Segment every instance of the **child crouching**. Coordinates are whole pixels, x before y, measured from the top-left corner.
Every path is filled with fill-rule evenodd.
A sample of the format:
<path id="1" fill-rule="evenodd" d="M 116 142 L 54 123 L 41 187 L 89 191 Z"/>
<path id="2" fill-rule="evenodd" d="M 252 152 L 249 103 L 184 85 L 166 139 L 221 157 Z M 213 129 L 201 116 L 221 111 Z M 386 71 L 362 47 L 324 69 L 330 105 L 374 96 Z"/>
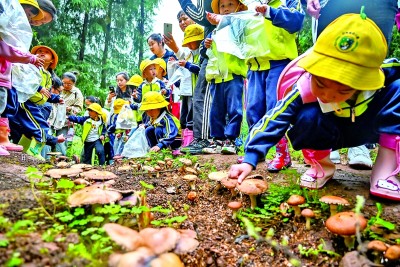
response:
<path id="1" fill-rule="evenodd" d="M 99 161 L 99 165 L 105 165 L 105 153 L 103 143 L 104 138 L 106 131 L 105 123 L 106 117 L 100 105 L 96 103 L 92 103 L 87 109 L 89 112 L 89 116 L 68 116 L 67 119 L 71 122 L 77 123 L 83 125 L 82 139 L 84 143 L 83 163 L 88 164 L 92 164 L 91 160 L 93 151 L 95 149 Z"/>
<path id="2" fill-rule="evenodd" d="M 157 152 L 164 148 L 177 149 L 180 145 L 179 141 L 175 140 L 180 131 L 180 125 L 179 120 L 170 113 L 167 109 L 167 107 L 169 104 L 161 94 L 160 92 L 151 91 L 144 94 L 140 110 L 145 111 L 148 117 L 150 118 L 148 123 L 145 124 L 146 130 L 145 132 L 148 143 L 151 148 L 150 151 Z"/>

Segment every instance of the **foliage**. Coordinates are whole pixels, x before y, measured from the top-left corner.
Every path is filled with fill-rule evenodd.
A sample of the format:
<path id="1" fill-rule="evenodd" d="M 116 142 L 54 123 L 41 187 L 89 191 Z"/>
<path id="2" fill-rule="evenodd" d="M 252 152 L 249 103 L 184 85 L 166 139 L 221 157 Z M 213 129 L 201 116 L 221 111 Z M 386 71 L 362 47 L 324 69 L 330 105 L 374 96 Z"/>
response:
<path id="1" fill-rule="evenodd" d="M 328 250 L 324 247 L 326 247 L 325 242 L 322 238 L 320 241 L 320 244 L 317 245 L 317 248 L 308 248 L 304 247 L 300 244 L 298 245 L 299 253 L 303 256 L 307 257 L 311 257 L 311 256 L 315 257 L 321 254 L 322 253 L 329 255 L 327 256 L 335 257 L 339 257 L 341 256 L 333 251 L 329 250 Z"/>

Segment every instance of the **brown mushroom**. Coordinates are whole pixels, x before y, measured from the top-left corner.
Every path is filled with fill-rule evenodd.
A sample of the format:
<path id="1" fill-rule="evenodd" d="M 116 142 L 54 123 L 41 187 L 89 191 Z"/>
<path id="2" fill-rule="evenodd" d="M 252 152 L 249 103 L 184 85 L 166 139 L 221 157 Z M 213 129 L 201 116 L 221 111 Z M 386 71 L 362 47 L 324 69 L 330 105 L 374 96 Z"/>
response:
<path id="1" fill-rule="evenodd" d="M 310 225 L 311 223 L 311 218 L 315 217 L 315 216 L 314 212 L 310 209 L 306 208 L 301 211 L 301 214 L 304 218 L 305 216 L 306 222 L 306 230 L 310 230 L 311 229 Z"/>
<path id="2" fill-rule="evenodd" d="M 357 230 L 357 225 L 360 231 L 364 230 L 367 225 L 367 220 L 361 215 L 350 211 L 348 212 L 340 212 L 329 218 L 325 223 L 326 227 L 331 233 L 341 235 L 344 239 L 344 243 L 350 251 L 354 246 L 354 236 Z"/>
<path id="3" fill-rule="evenodd" d="M 197 175 L 198 173 L 194 168 L 190 167 L 185 167 L 184 169 L 186 173 Z"/>
<path id="4" fill-rule="evenodd" d="M 70 164 L 64 161 L 62 161 L 56 164 L 57 169 L 58 168 L 67 168 L 71 165 Z"/>
<path id="5" fill-rule="evenodd" d="M 399 260 L 400 258 L 400 245 L 392 245 L 386 250 L 385 254 L 385 258 L 392 261 Z"/>
<path id="6" fill-rule="evenodd" d="M 151 261 L 149 264 L 150 264 L 150 267 L 184 267 L 183 263 L 177 255 L 173 253 L 164 253 L 159 256 Z"/>
<path id="7" fill-rule="evenodd" d="M 58 178 L 65 177 L 69 177 L 69 178 L 78 176 L 79 174 L 83 172 L 83 170 L 81 169 L 73 169 L 70 168 L 66 169 L 50 169 L 44 174 L 51 177 L 52 178 Z"/>
<path id="8" fill-rule="evenodd" d="M 193 201 L 197 198 L 197 193 L 193 191 L 190 191 L 187 196 L 188 200 Z"/>
<path id="9" fill-rule="evenodd" d="M 103 228 L 111 239 L 119 245 L 121 246 L 128 251 L 132 251 L 143 245 L 143 240 L 142 238 L 137 231 L 131 229 L 127 227 L 114 223 L 107 223 L 105 224 L 104 224 Z"/>
<path id="10" fill-rule="evenodd" d="M 232 196 L 234 196 L 236 195 L 236 191 L 235 191 L 237 183 L 237 179 L 224 178 L 220 181 L 222 185 L 230 191 Z"/>
<path id="11" fill-rule="evenodd" d="M 179 232 L 172 228 L 166 227 L 167 228 L 156 229 L 150 228 L 146 228 L 139 232 L 144 241 L 144 245 L 152 250 L 157 255 L 170 251 L 174 249 L 180 237 Z"/>
<path id="12" fill-rule="evenodd" d="M 226 171 L 218 171 L 216 172 L 212 172 L 208 174 L 208 178 L 213 181 L 215 181 L 217 184 L 214 190 L 217 191 L 220 189 L 221 185 L 221 183 L 220 183 L 222 179 L 228 179 L 228 172 Z"/>
<path id="13" fill-rule="evenodd" d="M 176 246 L 174 250 L 175 253 L 180 254 L 190 253 L 192 252 L 198 247 L 199 243 L 196 238 L 197 238 L 197 235 L 195 231 L 188 229 L 178 229 L 179 234 L 180 232 L 180 237 Z"/>
<path id="14" fill-rule="evenodd" d="M 114 173 L 107 171 L 101 171 L 96 169 L 92 169 L 94 170 L 87 171 L 80 174 L 81 177 L 84 177 L 91 180 L 101 180 L 99 181 L 106 180 L 110 180 L 118 178 Z"/>
<path id="15" fill-rule="evenodd" d="M 192 191 L 195 190 L 195 185 L 197 178 L 197 176 L 196 175 L 188 174 L 184 176 L 183 175 L 183 179 L 187 181 L 189 181 L 189 185 Z"/>
<path id="16" fill-rule="evenodd" d="M 131 267 L 133 266 L 142 267 L 146 266 L 147 262 L 149 262 L 154 255 L 154 253 L 148 248 L 144 247 L 140 247 L 135 251 L 126 253 L 121 256 L 118 263 L 118 267 Z"/>
<path id="17" fill-rule="evenodd" d="M 369 242 L 367 246 L 368 251 L 371 251 L 371 255 L 372 253 L 374 263 L 380 264 L 381 262 L 381 258 L 383 254 L 387 249 L 387 247 L 385 243 L 379 240 L 373 240 Z"/>
<path id="18" fill-rule="evenodd" d="M 237 201 L 233 201 L 228 203 L 228 208 L 232 210 L 232 219 L 235 220 L 236 218 L 236 214 L 238 210 L 242 207 L 242 203 Z"/>
<path id="19" fill-rule="evenodd" d="M 256 206 L 256 196 L 263 193 L 264 192 L 268 189 L 268 184 L 264 180 L 256 179 L 245 179 L 241 184 L 237 184 L 237 187 L 239 191 L 250 196 L 251 204 L 251 209 L 254 209 Z"/>
<path id="20" fill-rule="evenodd" d="M 330 205 L 330 212 L 331 216 L 335 215 L 337 212 L 337 207 L 338 205 L 347 206 L 349 205 L 349 202 L 345 199 L 337 196 L 327 195 L 328 196 L 324 196 L 319 199 L 320 202 L 325 203 Z"/>
<path id="21" fill-rule="evenodd" d="M 155 172 L 155 171 L 154 167 L 145 165 L 145 166 L 142 167 L 142 170 L 146 172 L 151 172 L 149 173 L 154 172 Z"/>
<path id="22" fill-rule="evenodd" d="M 89 170 L 93 169 L 93 166 L 89 164 L 74 164 L 70 166 L 70 168 L 74 168 L 81 169 L 85 171 L 89 171 Z"/>
<path id="23" fill-rule="evenodd" d="M 118 192 L 114 191 L 107 190 L 107 188 L 103 185 L 93 185 L 88 187 L 87 187 L 77 191 L 68 197 L 67 201 L 70 207 L 74 207 L 91 204 L 107 204 L 114 203 L 122 198 L 122 194 Z"/>
<path id="24" fill-rule="evenodd" d="M 118 171 L 125 172 L 130 170 L 133 168 L 129 165 L 124 165 L 117 168 Z"/>
<path id="25" fill-rule="evenodd" d="M 288 204 L 289 203 L 284 202 L 282 203 L 281 203 L 279 208 L 280 210 L 280 214 L 281 212 L 282 216 L 286 217 L 290 217 L 290 214 L 288 213 L 287 212 L 290 207 Z"/>
<path id="26" fill-rule="evenodd" d="M 295 213 L 295 217 L 300 217 L 301 215 L 301 210 L 299 206 L 305 203 L 305 198 L 303 196 L 297 195 L 291 195 L 287 202 L 293 209 Z"/>
<path id="27" fill-rule="evenodd" d="M 91 184 L 86 180 L 82 178 L 78 178 L 72 181 L 75 183 L 73 184 L 78 185 L 83 185 L 87 186 Z"/>
<path id="28" fill-rule="evenodd" d="M 193 164 L 191 160 L 186 158 L 181 158 L 178 160 L 186 166 L 192 166 Z"/>

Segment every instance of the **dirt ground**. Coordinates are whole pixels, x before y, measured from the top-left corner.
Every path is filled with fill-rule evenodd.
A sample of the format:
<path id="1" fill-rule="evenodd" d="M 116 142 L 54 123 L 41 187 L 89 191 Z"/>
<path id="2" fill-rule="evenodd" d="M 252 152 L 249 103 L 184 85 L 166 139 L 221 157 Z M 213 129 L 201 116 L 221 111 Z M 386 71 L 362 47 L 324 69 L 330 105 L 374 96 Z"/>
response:
<path id="1" fill-rule="evenodd" d="M 291 266 L 288 259 L 283 252 L 272 249 L 270 245 L 265 242 L 258 242 L 248 236 L 246 230 L 241 226 L 239 221 L 232 219 L 232 213 L 226 206 L 232 199 L 241 199 L 245 207 L 250 207 L 249 197 L 245 195 L 239 195 L 233 198 L 225 188 L 214 192 L 215 184 L 206 179 L 198 180 L 196 186 L 197 198 L 193 201 L 187 200 L 187 195 L 190 190 L 188 183 L 180 178 L 182 173 L 176 172 L 167 172 L 157 177 L 134 176 L 130 174 L 116 171 L 116 167 L 108 168 L 119 176 L 115 186 L 126 189 L 141 190 L 138 182 L 142 180 L 153 185 L 154 189 L 148 191 L 148 205 L 168 207 L 169 203 L 174 209 L 172 216 L 188 215 L 188 219 L 179 226 L 179 228 L 196 230 L 200 244 L 196 251 L 180 256 L 186 266 Z M 261 221 L 262 229 L 261 233 L 264 237 L 269 228 L 273 228 L 275 232 L 273 239 L 279 242 L 284 236 L 288 241 L 287 250 L 301 260 L 301 266 L 338 266 L 341 258 L 345 252 L 342 239 L 327 232 L 324 226 L 325 216 L 315 219 L 311 231 L 306 231 L 304 220 L 295 220 L 291 216 L 288 222 L 283 222 L 281 217 Z M 29 186 L 29 182 L 24 173 L 27 166 L 36 166 L 40 163 L 28 156 L 24 156 L 19 153 L 13 153 L 11 157 L 0 157 L 0 203 L 9 203 L 9 208 L 5 210 L 4 216 L 15 220 L 21 219 L 19 210 L 35 208 L 36 204 Z M 349 200 L 351 204 L 346 210 L 353 210 L 357 195 L 363 196 L 366 200 L 363 212 L 367 219 L 376 215 L 375 202 L 383 203 L 384 211 L 381 217 L 397 225 L 400 221 L 400 204 L 371 197 L 369 193 L 369 179 L 370 171 L 356 171 L 344 165 L 337 165 L 337 171 L 333 179 L 326 186 L 322 193 L 340 196 Z M 84 266 L 88 264 L 83 261 L 75 261 L 69 265 L 60 263 L 65 254 L 66 246 L 60 243 L 49 244 L 40 240 L 40 236 L 31 236 L 17 242 L 7 249 L 0 247 L 0 266 L 5 263 L 6 255 L 10 255 L 13 251 L 23 251 L 27 253 L 24 266 Z M 231 164 L 235 164 L 237 156 L 215 155 L 199 156 L 200 167 L 209 163 L 215 166 L 217 170 L 227 170 Z M 315 256 L 307 257 L 300 255 L 298 245 L 308 248 L 316 248 L 320 243 L 324 240 L 324 249 L 335 251 L 341 257 L 330 257 L 324 253 L 319 253 Z M 259 163 L 256 173 L 262 175 L 269 183 L 288 184 L 287 178 L 282 174 L 271 174 L 267 172 L 265 163 Z M 39 246 L 51 247 L 53 252 L 46 257 L 35 254 Z M 305 171 L 304 165 L 296 163 L 291 167 L 301 173 Z M 400 266 L 398 262 L 385 263 L 385 266 Z M 399 238 L 398 228 L 392 234 Z M 74 239 L 74 235 L 69 237 L 65 240 Z"/>

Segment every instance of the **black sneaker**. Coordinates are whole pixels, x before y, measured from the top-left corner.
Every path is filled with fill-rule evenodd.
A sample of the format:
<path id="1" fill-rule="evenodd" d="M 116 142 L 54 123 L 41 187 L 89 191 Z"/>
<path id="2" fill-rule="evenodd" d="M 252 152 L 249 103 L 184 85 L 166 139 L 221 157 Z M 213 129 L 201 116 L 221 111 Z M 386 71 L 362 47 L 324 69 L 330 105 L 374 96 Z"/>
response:
<path id="1" fill-rule="evenodd" d="M 195 146 L 196 146 L 200 139 L 196 138 L 194 138 L 190 144 L 188 146 L 180 148 L 180 152 L 185 153 L 190 153 L 190 150 Z"/>
<path id="2" fill-rule="evenodd" d="M 226 155 L 230 155 L 237 154 L 237 148 L 234 142 L 234 141 L 229 140 L 225 140 L 225 141 L 222 148 L 221 153 Z"/>
<path id="3" fill-rule="evenodd" d="M 224 141 L 215 139 L 211 142 L 210 142 L 209 146 L 206 147 L 202 149 L 202 152 L 205 154 L 220 154 L 222 149 L 222 147 L 224 143 Z"/>
<path id="4" fill-rule="evenodd" d="M 200 154 L 204 153 L 203 152 L 203 149 L 209 146 L 210 144 L 210 142 L 206 139 L 200 139 L 192 146 L 190 146 L 189 151 L 185 153 L 189 153 L 193 155 Z"/>

